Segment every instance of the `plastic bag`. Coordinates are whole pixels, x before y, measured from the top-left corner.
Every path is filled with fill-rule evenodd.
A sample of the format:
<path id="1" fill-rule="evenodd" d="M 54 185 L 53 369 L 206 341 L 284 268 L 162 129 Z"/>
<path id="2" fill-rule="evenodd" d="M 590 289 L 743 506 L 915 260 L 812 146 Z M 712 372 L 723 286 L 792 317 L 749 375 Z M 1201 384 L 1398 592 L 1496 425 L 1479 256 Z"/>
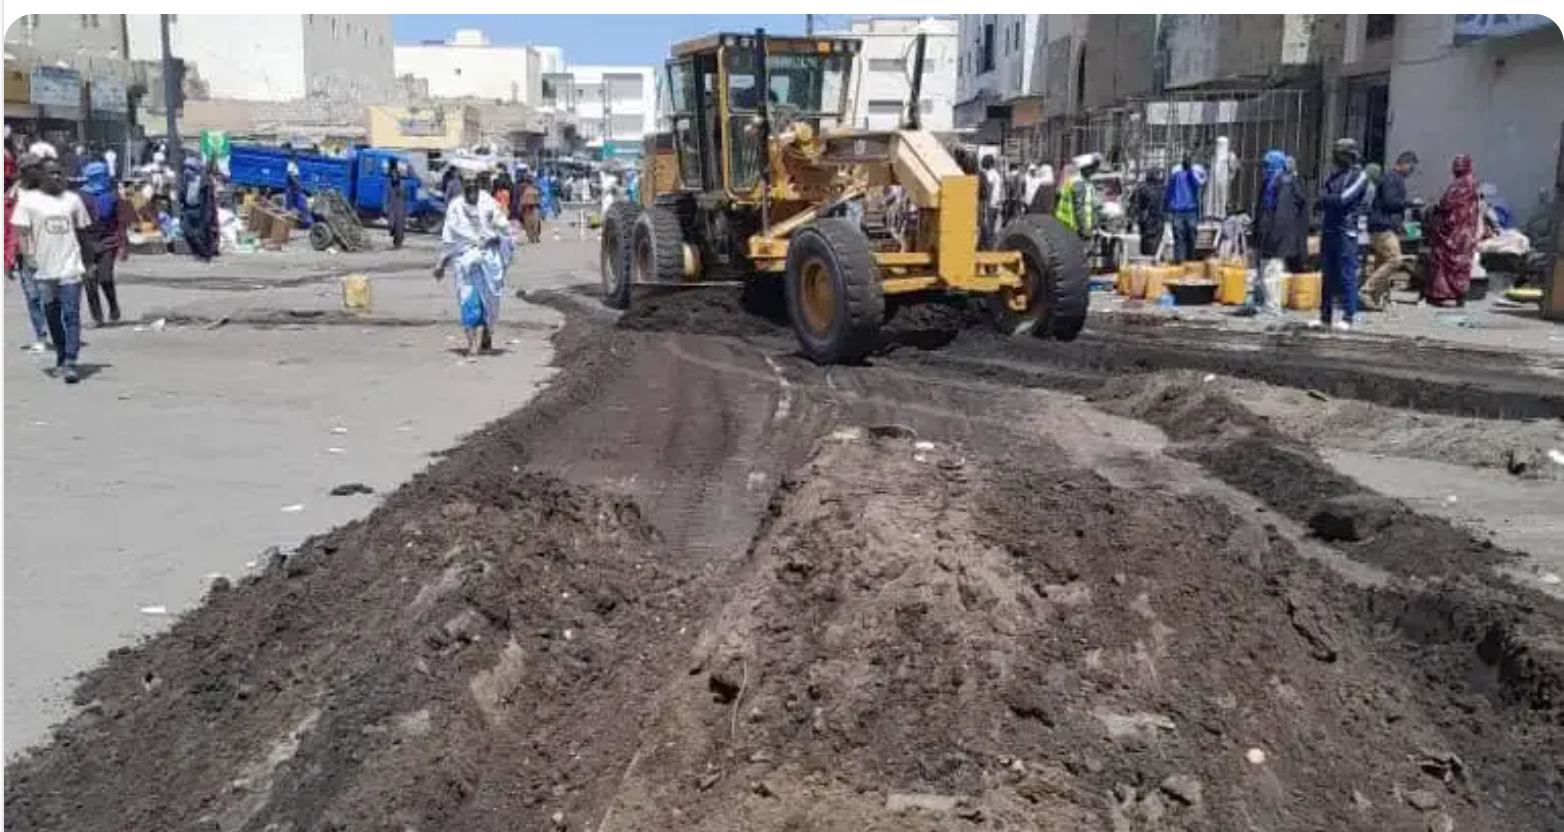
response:
<path id="1" fill-rule="evenodd" d="M 459 302 L 462 327 L 471 329 L 481 326 L 484 322 L 484 312 L 482 300 L 476 288 L 470 285 L 463 285 L 459 291 Z"/>

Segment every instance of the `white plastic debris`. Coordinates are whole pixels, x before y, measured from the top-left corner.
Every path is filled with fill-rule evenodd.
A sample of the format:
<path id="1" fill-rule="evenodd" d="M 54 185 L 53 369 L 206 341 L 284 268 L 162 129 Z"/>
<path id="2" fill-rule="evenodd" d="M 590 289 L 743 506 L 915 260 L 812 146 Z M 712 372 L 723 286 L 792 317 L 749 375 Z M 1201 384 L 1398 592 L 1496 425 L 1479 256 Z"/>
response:
<path id="1" fill-rule="evenodd" d="M 1202 378 L 1203 382 L 1208 383 L 1213 381 L 1217 378 L 1215 374 L 1207 374 Z"/>
<path id="2" fill-rule="evenodd" d="M 145 615 L 159 616 L 168 615 L 168 611 L 166 607 L 162 605 L 145 606 L 140 608 L 139 612 Z"/>
<path id="3" fill-rule="evenodd" d="M 285 513 L 296 513 L 301 512 L 305 509 L 303 504 L 293 504 L 282 507 L 281 511 Z"/>
<path id="4" fill-rule="evenodd" d="M 1564 465 L 1564 451 L 1557 449 L 1551 449 L 1547 452 L 1549 457 L 1555 464 Z"/>
<path id="5" fill-rule="evenodd" d="M 565 629 L 563 632 L 563 638 L 568 641 L 573 640 L 574 635 L 574 631 L 571 629 Z"/>
<path id="6" fill-rule="evenodd" d="M 1251 748 L 1246 753 L 1246 758 L 1248 762 L 1254 765 L 1261 765 L 1265 763 L 1267 756 L 1265 752 L 1259 748 Z"/>
<path id="7" fill-rule="evenodd" d="M 332 434 L 342 435 L 348 433 L 348 428 L 341 426 L 334 426 L 331 430 Z"/>
<path id="8" fill-rule="evenodd" d="M 152 322 L 150 329 L 154 331 L 163 331 L 167 326 L 166 318 L 159 318 Z"/>
<path id="9" fill-rule="evenodd" d="M 1558 574 L 1550 572 L 1542 575 L 1540 579 L 1542 583 L 1549 585 L 1557 585 L 1564 581 Z"/>
<path id="10" fill-rule="evenodd" d="M 345 454 L 345 449 L 338 447 L 329 447 L 326 449 L 328 454 L 336 455 Z"/>
<path id="11" fill-rule="evenodd" d="M 1445 500 L 1447 504 L 1456 504 L 1460 499 L 1455 495 L 1448 495 Z"/>
<path id="12" fill-rule="evenodd" d="M 915 454 L 913 458 L 915 462 L 921 463 L 925 463 L 929 460 L 926 455 L 919 453 L 921 454 Z"/>
<path id="13" fill-rule="evenodd" d="M 935 449 L 935 443 L 925 440 L 921 440 L 914 443 L 914 448 L 920 451 L 930 451 Z"/>

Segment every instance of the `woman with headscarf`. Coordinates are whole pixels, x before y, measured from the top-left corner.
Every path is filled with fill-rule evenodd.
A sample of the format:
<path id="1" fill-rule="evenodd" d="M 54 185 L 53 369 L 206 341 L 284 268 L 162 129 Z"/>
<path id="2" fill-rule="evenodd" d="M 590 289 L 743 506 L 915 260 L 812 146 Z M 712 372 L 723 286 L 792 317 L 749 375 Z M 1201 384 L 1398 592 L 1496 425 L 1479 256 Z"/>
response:
<path id="1" fill-rule="evenodd" d="M 210 261 L 217 253 L 212 243 L 215 231 L 215 189 L 199 158 L 188 155 L 184 161 L 184 179 L 181 190 L 181 228 L 185 241 L 193 256 L 204 262 Z"/>
<path id="2" fill-rule="evenodd" d="M 442 231 L 442 247 L 439 261 L 434 270 L 435 280 L 442 280 L 448 267 L 454 271 L 460 317 L 467 340 L 467 351 L 470 356 L 476 349 L 485 353 L 492 349 L 493 330 L 497 322 L 505 272 L 511 260 L 512 248 L 503 211 L 475 177 L 464 176 L 462 196 L 448 207 Z"/>
<path id="3" fill-rule="evenodd" d="M 84 234 L 83 259 L 86 270 L 83 283 L 90 315 L 95 326 L 104 325 L 103 301 L 107 301 L 109 322 L 119 322 L 121 314 L 114 277 L 115 260 L 127 249 L 126 232 L 133 219 L 127 216 L 128 206 L 121 200 L 104 162 L 91 162 L 83 168 L 84 182 L 79 191 L 92 223 Z"/>
<path id="4" fill-rule="evenodd" d="M 1262 159 L 1263 184 L 1255 204 L 1252 236 L 1256 261 L 1246 303 L 1246 309 L 1254 310 L 1262 308 L 1271 313 L 1280 314 L 1286 265 L 1287 261 L 1304 256 L 1307 248 L 1308 199 L 1293 174 L 1286 170 L 1286 155 L 1278 150 L 1269 150 Z"/>
<path id="5" fill-rule="evenodd" d="M 511 210 L 511 201 L 514 185 L 509 173 L 503 165 L 498 165 L 492 184 L 492 194 L 496 202 L 508 217 Z"/>
<path id="6" fill-rule="evenodd" d="M 1453 180 L 1436 206 L 1434 226 L 1428 237 L 1430 264 L 1424 287 L 1424 299 L 1437 305 L 1463 304 L 1470 282 L 1481 221 L 1478 189 L 1470 156 L 1464 154 L 1455 157 L 1452 163 Z"/>
<path id="7" fill-rule="evenodd" d="M 404 241 L 407 215 L 405 187 L 403 180 L 400 161 L 395 159 L 387 160 L 386 215 L 394 249 L 400 249 Z"/>

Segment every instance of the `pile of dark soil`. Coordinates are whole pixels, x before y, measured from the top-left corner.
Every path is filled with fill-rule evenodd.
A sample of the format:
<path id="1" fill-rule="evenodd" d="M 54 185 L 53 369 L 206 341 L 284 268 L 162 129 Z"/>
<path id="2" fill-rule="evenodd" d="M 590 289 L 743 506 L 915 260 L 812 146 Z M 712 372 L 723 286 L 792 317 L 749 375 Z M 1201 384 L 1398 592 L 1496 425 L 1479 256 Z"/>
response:
<path id="1" fill-rule="evenodd" d="M 753 293 L 736 287 L 712 286 L 686 289 L 653 291 L 637 294 L 630 308 L 618 320 L 618 327 L 637 331 L 670 332 L 739 337 L 787 334 L 785 316 L 777 317 L 781 310 L 777 303 L 765 304 Z"/>
<path id="2" fill-rule="evenodd" d="M 910 442 L 860 440 L 828 445 L 805 471 L 784 485 L 727 602 L 705 630 L 687 676 L 672 679 L 604 825 L 617 829 L 785 829 L 1310 830 L 1545 829 L 1564 807 L 1553 744 L 1564 740 L 1556 697 L 1562 680 L 1481 659 L 1463 632 L 1480 620 L 1505 633 L 1520 657 L 1517 624 L 1473 611 L 1413 614 L 1400 596 L 1376 596 L 1297 556 L 1287 544 L 1211 501 L 1119 489 L 1084 471 L 996 466 L 956 448 L 918 451 Z M 1419 641 L 1386 640 L 1396 622 L 1430 621 Z M 1495 679 L 1489 690 L 1472 690 L 1472 678 Z"/>
<path id="3" fill-rule="evenodd" d="M 684 621 L 683 576 L 657 556 L 657 537 L 632 504 L 511 468 L 502 448 L 504 423 L 401 490 L 364 521 L 307 542 L 294 555 L 276 555 L 264 573 L 209 597 L 208 603 L 144 646 L 118 651 L 81 685 L 83 712 L 58 731 L 53 744 L 9 769 L 5 810 L 8 830 L 486 829 L 543 828 L 561 807 L 603 802 L 614 789 L 600 774 L 623 764 L 636 745 L 636 706 L 661 684 Z"/>

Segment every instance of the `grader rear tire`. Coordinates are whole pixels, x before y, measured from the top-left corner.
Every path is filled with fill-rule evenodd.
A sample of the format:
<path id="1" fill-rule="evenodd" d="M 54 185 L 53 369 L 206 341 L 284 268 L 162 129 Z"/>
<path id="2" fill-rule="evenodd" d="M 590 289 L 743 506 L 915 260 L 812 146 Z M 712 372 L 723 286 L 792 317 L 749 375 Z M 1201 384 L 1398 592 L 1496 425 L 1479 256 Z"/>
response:
<path id="1" fill-rule="evenodd" d="M 849 220 L 831 218 L 802 229 L 791 237 L 786 267 L 785 288 L 789 317 L 804 355 L 818 364 L 860 363 L 878 344 L 880 326 L 886 312 L 883 285 L 866 236 Z"/>
<path id="2" fill-rule="evenodd" d="M 634 224 L 631 245 L 631 272 L 636 283 L 674 285 L 682 283 L 684 272 L 684 244 L 682 227 L 677 213 L 667 207 L 656 205 L 640 213 Z"/>
<path id="3" fill-rule="evenodd" d="M 1021 252 L 1025 270 L 1024 309 L 1015 309 L 1011 302 L 1017 295 L 1009 290 L 991 295 L 990 304 L 997 327 L 1008 334 L 1032 334 L 1038 337 L 1069 341 L 1077 337 L 1085 325 L 1089 300 L 1089 271 L 1083 246 L 1076 235 L 1052 217 L 1041 215 L 1023 215 L 1000 233 L 1000 250 Z"/>
<path id="4" fill-rule="evenodd" d="M 618 310 L 628 309 L 631 302 L 630 256 L 632 232 L 639 210 L 638 206 L 625 202 L 615 202 L 603 216 L 600 231 L 600 272 L 603 294 L 602 301 L 606 307 Z"/>

